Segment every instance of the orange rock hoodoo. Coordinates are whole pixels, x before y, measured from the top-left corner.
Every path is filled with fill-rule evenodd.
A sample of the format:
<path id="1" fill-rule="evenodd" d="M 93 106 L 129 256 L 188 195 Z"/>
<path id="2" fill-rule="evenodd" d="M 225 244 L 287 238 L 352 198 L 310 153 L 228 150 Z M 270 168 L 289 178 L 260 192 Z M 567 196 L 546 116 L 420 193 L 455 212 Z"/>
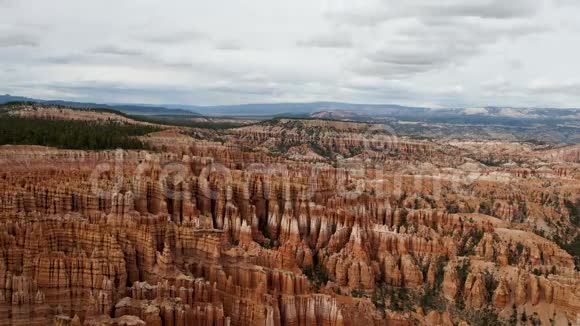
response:
<path id="1" fill-rule="evenodd" d="M 514 304 L 542 320 L 575 321 L 580 311 L 580 277 L 573 258 L 545 235 L 559 233 L 570 217 L 565 204 L 579 194 L 580 171 L 577 163 L 567 162 L 565 175 L 556 163 L 544 163 L 545 170 L 554 166 L 553 174 L 513 172 L 512 168 L 481 166 L 476 179 L 459 181 L 461 163 L 474 163 L 459 147 L 449 150 L 434 142 L 374 137 L 371 145 L 363 143 L 367 136 L 356 123 L 335 125 L 327 135 L 318 135 L 321 146 L 332 147 L 343 156 L 364 145 L 363 153 L 340 162 L 312 163 L 243 148 L 269 146 L 267 142 L 276 140 L 282 127 L 242 127 L 225 135 L 226 145 L 202 141 L 181 142 L 179 150 L 160 153 L 125 151 L 88 152 L 20 146 L 0 147 L 0 325 L 362 325 L 455 325 L 469 318 L 466 311 L 490 309 L 506 319 L 512 314 Z M 419 306 L 427 289 L 450 305 L 461 303 L 466 314 L 435 306 Z M 309 133 L 288 132 L 286 141 L 303 142 Z M 396 306 L 409 296 L 406 310 Z M 545 226 L 544 237 L 533 233 Z M 393 149 L 387 154 L 380 154 L 383 147 Z M 561 197 L 552 196 L 557 188 Z"/>

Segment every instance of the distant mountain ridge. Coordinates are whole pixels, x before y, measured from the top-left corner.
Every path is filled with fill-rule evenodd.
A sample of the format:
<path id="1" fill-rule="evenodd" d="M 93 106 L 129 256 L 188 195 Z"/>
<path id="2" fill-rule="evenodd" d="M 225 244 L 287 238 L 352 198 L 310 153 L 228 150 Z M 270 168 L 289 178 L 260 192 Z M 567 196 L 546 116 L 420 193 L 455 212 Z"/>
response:
<path id="1" fill-rule="evenodd" d="M 371 120 L 388 118 L 420 120 L 443 120 L 447 119 L 471 121 L 475 120 L 490 121 L 498 119 L 523 119 L 527 120 L 546 119 L 552 120 L 571 119 L 576 120 L 580 119 L 580 108 L 574 108 L 567 109 L 502 107 L 498 106 L 458 108 L 446 108 L 438 109 L 425 107 L 405 106 L 393 104 L 360 104 L 337 102 L 272 103 L 203 106 L 175 104 L 152 105 L 144 104 L 117 104 L 111 103 L 103 104 L 56 100 L 45 100 L 16 96 L 0 95 L 0 104 L 15 101 L 30 101 L 53 104 L 66 105 L 81 108 L 106 108 L 118 110 L 126 114 L 141 115 L 206 116 L 252 116 L 273 117 L 277 116 L 292 117 L 306 117 L 336 119 Z"/>
<path id="2" fill-rule="evenodd" d="M 304 103 L 281 103 L 226 105 L 208 106 L 174 105 L 165 105 L 166 107 L 190 110 L 209 116 L 269 116 L 304 117 L 338 119 L 352 119 L 356 120 L 369 118 L 373 119 L 390 117 L 401 119 L 410 118 L 415 119 L 422 118 L 429 119 L 450 117 L 451 118 L 459 118 L 464 117 L 468 119 L 479 117 L 483 118 L 522 119 L 562 119 L 567 118 L 580 119 L 580 108 L 537 108 L 488 106 L 482 107 L 450 108 L 435 108 L 397 105 L 393 104 L 358 104 L 338 102 L 306 102 Z"/>
<path id="3" fill-rule="evenodd" d="M 75 108 L 110 109 L 116 110 L 126 114 L 133 115 L 155 116 L 160 115 L 183 116 L 188 116 L 197 117 L 202 116 L 198 113 L 193 111 L 174 108 L 169 108 L 162 106 L 127 104 L 106 104 L 85 102 L 81 102 L 58 100 L 44 100 L 18 96 L 4 95 L 0 95 L 0 104 L 3 104 L 11 102 L 34 102 L 46 104 L 50 104 L 67 106 Z"/>
<path id="4" fill-rule="evenodd" d="M 229 105 L 207 106 L 170 106 L 168 107 L 188 108 L 207 115 L 235 115 L 258 116 L 307 116 L 322 111 L 357 111 L 361 113 L 373 114 L 377 112 L 388 114 L 402 115 L 407 114 L 417 114 L 429 111 L 432 109 L 421 107 L 403 106 L 391 104 L 356 104 L 337 102 L 306 102 L 302 103 L 269 103 L 251 104 Z"/>

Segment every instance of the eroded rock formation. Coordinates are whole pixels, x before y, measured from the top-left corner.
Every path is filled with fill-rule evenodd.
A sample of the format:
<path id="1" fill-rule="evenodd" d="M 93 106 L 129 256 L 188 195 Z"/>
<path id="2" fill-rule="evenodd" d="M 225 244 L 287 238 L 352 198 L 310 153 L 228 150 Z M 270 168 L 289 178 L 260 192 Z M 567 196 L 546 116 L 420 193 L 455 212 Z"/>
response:
<path id="1" fill-rule="evenodd" d="M 471 311 L 486 311 L 507 319 L 513 312 L 514 305 L 542 320 L 575 321 L 580 310 L 580 276 L 572 256 L 550 239 L 570 240 L 579 232 L 571 221 L 576 218 L 568 207 L 578 199 L 580 170 L 575 162 L 550 162 L 554 155 L 525 152 L 525 167 L 479 165 L 462 146 L 396 138 L 376 132 L 366 124 L 283 120 L 281 124 L 252 126 L 224 132 L 225 144 L 198 140 L 175 131 L 143 137 L 165 151 L 155 153 L 127 151 L 86 152 L 27 146 L 0 146 L 0 325 L 364 325 L 453 325 L 469 321 Z M 314 141 L 324 150 L 306 160 L 304 147 L 284 157 L 267 152 L 286 141 L 303 146 Z M 550 159 L 539 164 L 536 160 L 543 155 Z M 331 156 L 323 156 L 326 148 L 334 150 Z"/>

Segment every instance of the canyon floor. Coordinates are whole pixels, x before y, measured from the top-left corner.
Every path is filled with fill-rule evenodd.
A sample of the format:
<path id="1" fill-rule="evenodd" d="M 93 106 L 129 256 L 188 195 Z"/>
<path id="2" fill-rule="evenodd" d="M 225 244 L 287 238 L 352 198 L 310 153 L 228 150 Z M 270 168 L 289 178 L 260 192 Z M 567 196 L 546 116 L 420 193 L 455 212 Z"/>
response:
<path id="1" fill-rule="evenodd" d="M 310 119 L 277 118 L 226 128 L 178 126 L 136 119 L 113 111 L 81 110 L 47 105 L 17 104 L 0 110 L 4 125 L 0 132 L 6 144 L 0 147 L 0 326 L 9 325 L 333 325 L 580 325 L 580 144 L 558 145 L 500 139 L 400 137 L 391 127 L 379 123 Z M 30 127 L 26 135 L 18 134 L 19 125 Z"/>

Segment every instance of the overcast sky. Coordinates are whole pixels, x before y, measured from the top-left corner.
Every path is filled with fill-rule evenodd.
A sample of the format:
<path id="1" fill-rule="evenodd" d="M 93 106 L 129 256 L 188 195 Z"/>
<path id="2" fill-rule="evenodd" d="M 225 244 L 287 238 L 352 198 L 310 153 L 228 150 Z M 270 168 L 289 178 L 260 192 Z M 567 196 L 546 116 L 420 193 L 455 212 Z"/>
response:
<path id="1" fill-rule="evenodd" d="M 316 101 L 326 100 L 365 103 L 390 103 L 439 107 L 482 106 L 487 105 L 580 107 L 580 0 L 291 0 L 214 0 L 210 1 L 112 0 L 87 1 L 71 0 L 0 0 L 0 93 L 44 98 L 88 101 L 211 105 L 255 102 Z"/>

